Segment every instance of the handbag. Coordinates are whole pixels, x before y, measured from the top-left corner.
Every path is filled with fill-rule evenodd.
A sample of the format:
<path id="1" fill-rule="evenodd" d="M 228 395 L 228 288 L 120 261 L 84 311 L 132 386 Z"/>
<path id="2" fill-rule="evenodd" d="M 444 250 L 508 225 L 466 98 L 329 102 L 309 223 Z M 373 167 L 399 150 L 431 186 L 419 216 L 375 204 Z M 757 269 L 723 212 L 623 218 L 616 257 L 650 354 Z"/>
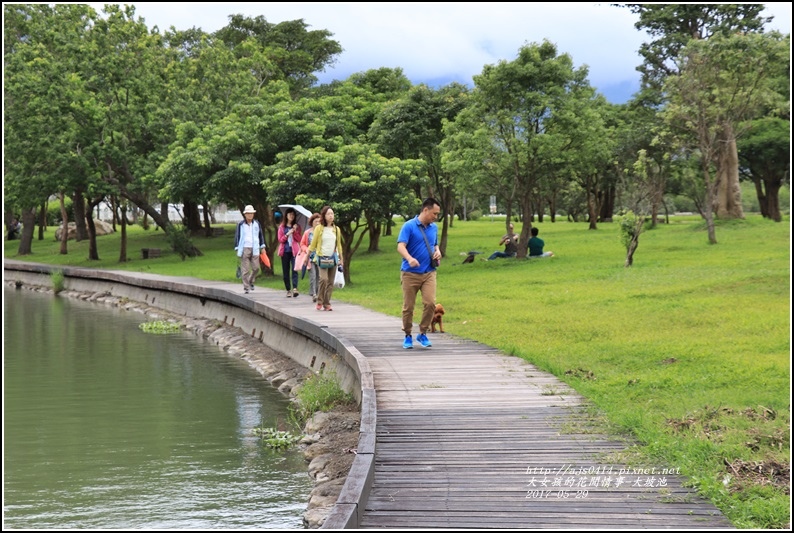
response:
<path id="1" fill-rule="evenodd" d="M 344 274 L 342 270 L 337 269 L 336 274 L 335 272 L 334 287 L 337 288 L 344 288 L 345 285 Z"/>
<path id="2" fill-rule="evenodd" d="M 266 268 L 271 268 L 271 263 L 268 256 L 267 255 L 266 251 L 263 249 L 260 254 L 259 257 L 261 265 Z"/>
<path id="3" fill-rule="evenodd" d="M 440 260 L 433 258 L 433 252 L 430 245 L 423 228 L 420 225 L 420 231 L 421 231 L 427 247 L 429 253 L 430 259 L 430 266 L 434 269 L 440 267 Z"/>
<path id="4" fill-rule="evenodd" d="M 307 256 L 306 252 L 302 250 L 298 254 L 295 259 L 294 271 L 299 272 L 304 269 L 303 267 L 307 261 Z"/>
<path id="5" fill-rule="evenodd" d="M 318 266 L 325 269 L 332 268 L 336 266 L 336 260 L 334 256 L 318 256 Z"/>

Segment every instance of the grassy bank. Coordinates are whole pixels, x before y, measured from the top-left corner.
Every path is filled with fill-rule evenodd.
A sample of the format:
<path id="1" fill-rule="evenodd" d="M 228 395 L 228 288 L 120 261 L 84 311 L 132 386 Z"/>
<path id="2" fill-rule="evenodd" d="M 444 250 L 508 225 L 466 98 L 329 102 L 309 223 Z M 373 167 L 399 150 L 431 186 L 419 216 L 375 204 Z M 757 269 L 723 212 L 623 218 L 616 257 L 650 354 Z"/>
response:
<path id="1" fill-rule="evenodd" d="M 642 235 L 632 268 L 626 269 L 616 226 L 607 223 L 590 232 L 585 223 L 540 223 L 540 236 L 557 257 L 541 260 L 502 259 L 463 265 L 461 253 L 477 249 L 485 257 L 495 250 L 505 228 L 503 220 L 455 221 L 440 271 L 437 300 L 446 306 L 444 322 L 447 333 L 478 340 L 525 359 L 565 381 L 594 403 L 605 430 L 630 435 L 640 444 L 625 458 L 681 471 L 740 528 L 782 528 L 791 524 L 787 474 L 790 463 L 790 225 L 750 216 L 745 220 L 719 223 L 717 230 L 718 245 L 708 245 L 704 226 L 698 217 L 679 217 Z M 118 264 L 119 234 L 98 238 L 100 261 L 87 262 L 87 243 L 69 241 L 69 255 L 60 255 L 51 228 L 44 241 L 33 241 L 33 256 L 16 257 L 17 241 L 5 242 L 5 258 L 49 263 L 157 273 L 235 282 L 236 257 L 232 248 L 233 228 L 229 225 L 225 235 L 193 241 L 205 255 L 184 261 L 170 252 L 162 233 L 130 227 L 130 263 Z M 334 300 L 350 301 L 396 317 L 400 314 L 401 296 L 395 235 L 380 238 L 380 253 L 357 252 L 350 267 L 352 283 L 334 293 Z M 276 277 L 260 278 L 258 285 L 283 290 L 279 260 L 275 260 Z M 140 247 L 163 248 L 162 258 L 141 260 Z M 308 292 L 308 281 L 300 281 L 303 296 Z M 776 468 L 785 468 L 785 484 L 781 480 Z"/>

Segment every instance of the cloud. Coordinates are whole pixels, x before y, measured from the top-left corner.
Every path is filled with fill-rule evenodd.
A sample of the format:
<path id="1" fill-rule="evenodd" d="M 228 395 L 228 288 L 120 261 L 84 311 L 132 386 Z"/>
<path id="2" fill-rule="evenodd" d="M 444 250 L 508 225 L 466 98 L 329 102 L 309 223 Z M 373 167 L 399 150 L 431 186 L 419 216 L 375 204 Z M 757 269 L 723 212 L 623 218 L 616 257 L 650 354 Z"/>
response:
<path id="1" fill-rule="evenodd" d="M 514 59 L 522 45 L 548 40 L 556 45 L 559 54 L 568 53 L 576 67 L 588 66 L 590 83 L 615 103 L 626 101 L 639 86 L 639 75 L 635 68 L 642 62 L 637 50 L 649 37 L 634 27 L 637 17 L 627 9 L 604 3 L 463 2 L 459 3 L 419 2 L 305 2 L 195 3 L 135 2 L 137 15 L 145 19 L 149 28 L 157 24 L 162 32 L 174 25 L 178 30 L 199 27 L 210 33 L 228 24 L 229 14 L 240 14 L 250 17 L 263 16 L 271 23 L 301 19 L 313 30 L 328 30 L 344 49 L 334 66 L 317 76 L 323 83 L 338 79 L 345 79 L 354 73 L 383 67 L 400 68 L 413 83 L 427 83 L 434 86 L 454 80 L 471 85 L 473 76 L 482 72 L 484 66 Z M 775 15 L 773 28 L 790 34 L 791 4 L 782 2 L 767 4 L 765 15 Z M 103 4 L 91 4 L 100 9 Z"/>

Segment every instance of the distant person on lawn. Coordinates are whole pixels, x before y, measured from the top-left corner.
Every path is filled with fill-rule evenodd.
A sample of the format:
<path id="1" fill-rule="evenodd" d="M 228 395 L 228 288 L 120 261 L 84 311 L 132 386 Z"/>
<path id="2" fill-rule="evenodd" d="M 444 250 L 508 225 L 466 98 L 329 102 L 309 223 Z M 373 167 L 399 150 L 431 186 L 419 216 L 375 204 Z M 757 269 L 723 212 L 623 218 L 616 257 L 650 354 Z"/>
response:
<path id="1" fill-rule="evenodd" d="M 499 243 L 500 247 L 502 245 L 506 246 L 504 252 L 496 251 L 486 259 L 489 261 L 499 258 L 507 258 L 516 256 L 517 252 L 518 235 L 514 234 L 514 227 L 512 223 L 510 223 L 508 233 L 503 236 Z"/>
<path id="2" fill-rule="evenodd" d="M 551 257 L 554 255 L 552 251 L 544 252 L 543 249 L 545 244 L 544 241 L 537 236 L 539 232 L 538 227 L 532 227 L 530 231 L 531 233 L 531 237 L 528 243 L 529 253 L 529 258 L 536 258 Z"/>

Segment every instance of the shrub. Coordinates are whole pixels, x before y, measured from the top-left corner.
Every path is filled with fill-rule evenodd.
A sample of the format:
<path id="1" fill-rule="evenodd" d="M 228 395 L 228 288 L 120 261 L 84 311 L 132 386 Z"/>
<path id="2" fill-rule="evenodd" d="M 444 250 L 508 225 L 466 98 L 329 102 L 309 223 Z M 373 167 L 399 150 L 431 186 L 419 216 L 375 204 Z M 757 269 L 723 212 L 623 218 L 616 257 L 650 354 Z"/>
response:
<path id="1" fill-rule="evenodd" d="M 683 212 L 698 213 L 697 207 L 692 199 L 686 196 L 682 195 L 677 195 L 673 197 L 673 204 L 671 207 L 673 212 Z"/>
<path id="2" fill-rule="evenodd" d="M 54 200 L 47 203 L 46 214 L 46 224 L 49 226 L 56 226 L 60 224 L 61 220 L 61 213 L 60 200 Z M 74 220 L 73 204 L 71 198 L 66 197 L 64 201 L 64 205 L 67 212 L 67 216 L 69 220 Z"/>
<path id="3" fill-rule="evenodd" d="M 167 233 L 167 237 L 170 245 L 173 251 L 180 255 L 183 260 L 187 257 L 194 257 L 202 255 L 200 251 L 193 245 L 189 232 L 185 226 L 169 224 L 169 229 Z"/>
<path id="4" fill-rule="evenodd" d="M 62 270 L 55 270 L 50 275 L 53 288 L 55 294 L 59 294 L 61 292 L 65 289 L 65 277 Z"/>
<path id="5" fill-rule="evenodd" d="M 302 385 L 298 391 L 296 401 L 292 406 L 292 410 L 298 424 L 303 425 L 316 411 L 328 411 L 338 405 L 350 404 L 354 401 L 351 395 L 345 392 L 338 383 L 336 373 L 332 371 L 321 374 L 312 374 Z"/>

